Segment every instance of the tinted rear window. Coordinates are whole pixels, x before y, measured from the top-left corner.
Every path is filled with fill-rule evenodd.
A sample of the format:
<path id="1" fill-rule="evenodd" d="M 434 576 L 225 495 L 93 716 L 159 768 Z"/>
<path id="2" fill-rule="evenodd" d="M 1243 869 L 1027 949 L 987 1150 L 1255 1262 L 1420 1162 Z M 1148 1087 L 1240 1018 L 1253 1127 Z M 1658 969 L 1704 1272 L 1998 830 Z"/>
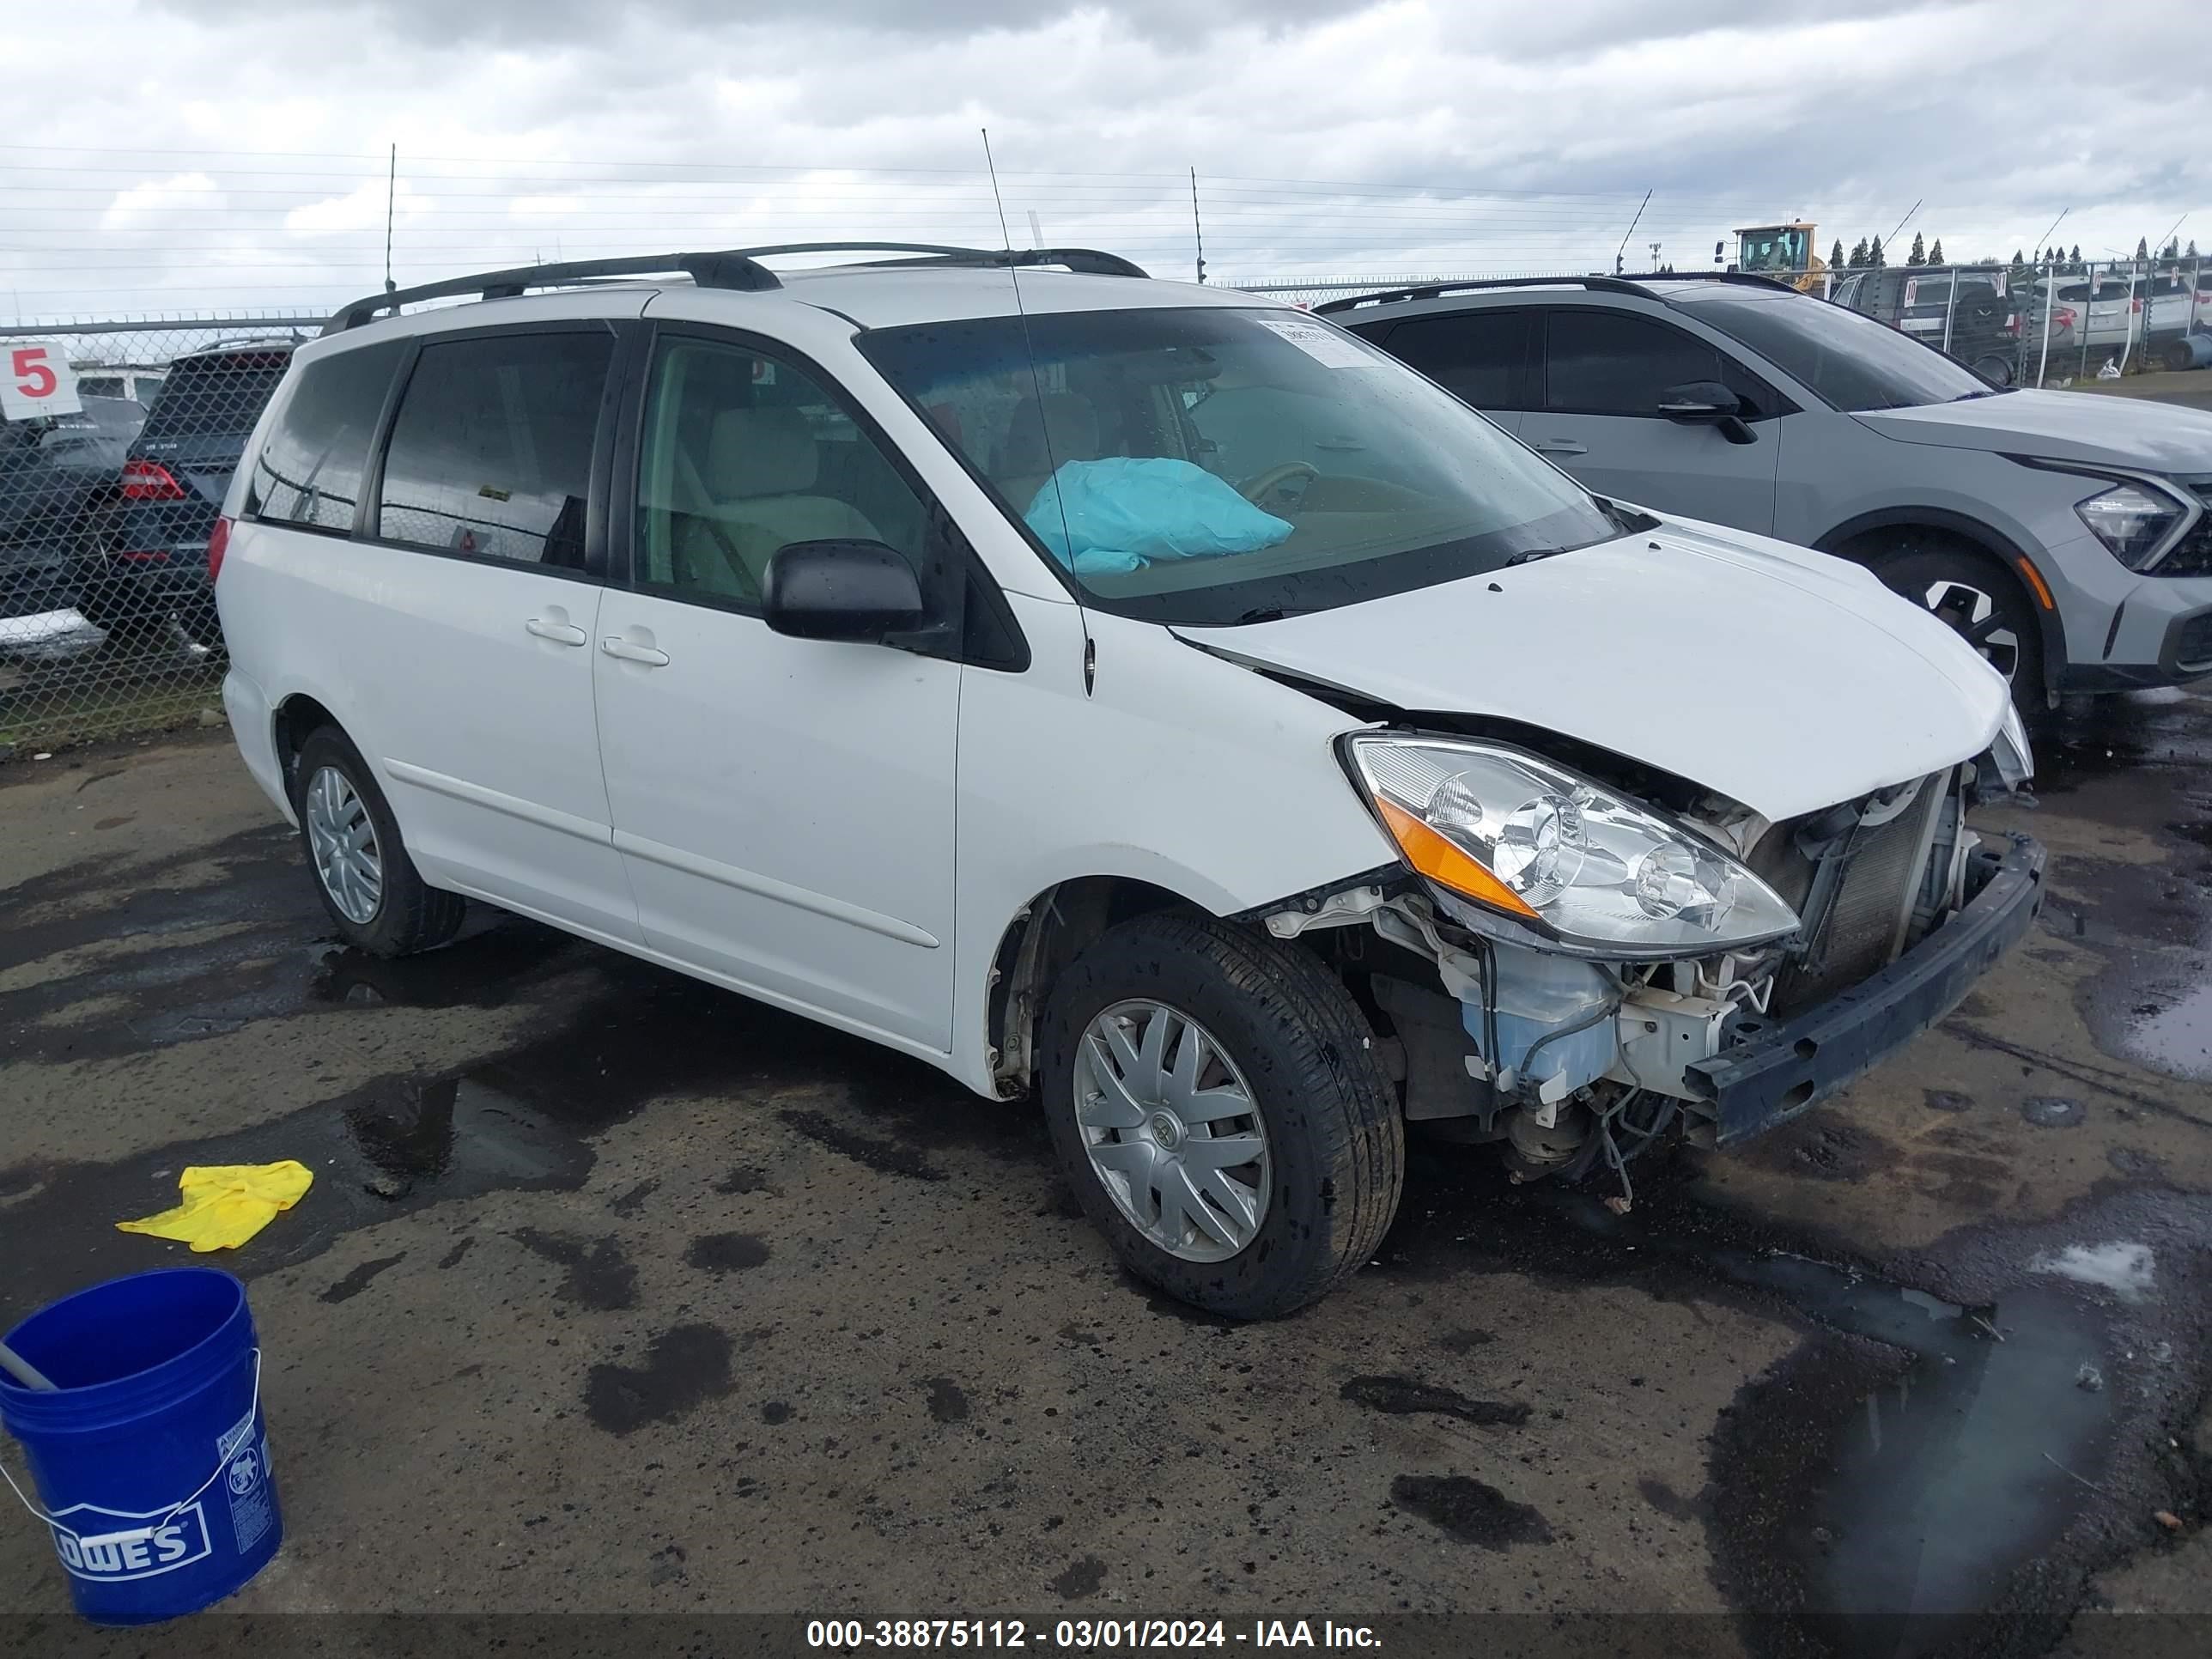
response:
<path id="1" fill-rule="evenodd" d="M 1526 359 L 1529 313 L 1516 311 L 1478 310 L 1464 313 L 1406 320 L 1391 331 L 1382 343 L 1387 350 L 1474 406 L 1485 409 L 1516 409 L 1522 406 L 1522 368 Z"/>
<path id="2" fill-rule="evenodd" d="M 583 568 L 586 500 L 598 419 L 614 343 L 610 334 L 512 334 L 438 342 L 422 349 L 396 417 L 386 460 L 377 533 L 383 539 L 471 556 L 577 568 Z"/>
<path id="3" fill-rule="evenodd" d="M 228 434 L 243 440 L 252 430 L 289 367 L 289 352 L 257 352 L 182 360 L 171 367 L 149 415 L 144 434 L 149 439 Z"/>
<path id="4" fill-rule="evenodd" d="M 349 532 L 375 428 L 405 343 L 391 341 L 337 353 L 304 364 L 286 392 L 267 441 L 255 463 L 245 507 L 249 515 L 343 532 Z"/>

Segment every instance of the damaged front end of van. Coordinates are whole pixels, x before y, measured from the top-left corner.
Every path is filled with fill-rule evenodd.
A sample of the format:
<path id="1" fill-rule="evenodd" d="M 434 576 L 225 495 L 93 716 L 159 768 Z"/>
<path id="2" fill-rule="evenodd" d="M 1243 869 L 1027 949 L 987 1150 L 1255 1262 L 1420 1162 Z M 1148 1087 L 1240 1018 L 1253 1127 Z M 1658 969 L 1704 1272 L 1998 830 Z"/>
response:
<path id="1" fill-rule="evenodd" d="M 2010 715 L 1984 755 L 1778 821 L 1714 792 L 1639 768 L 1632 780 L 1570 766 L 1494 736 L 1385 726 L 1347 735 L 1339 744 L 1345 769 L 1402 856 L 1403 872 L 1304 896 L 1254 915 L 1278 939 L 1311 938 L 1366 994 L 1408 1118 L 1463 1140 L 1498 1143 L 1520 1178 L 1612 1170 L 1629 1196 L 1628 1161 L 1668 1137 L 1727 1148 L 1815 1106 L 1944 1016 L 2033 923 L 2043 900 L 2043 850 L 2027 836 L 1978 835 L 1966 820 L 1978 799 L 2023 788 L 2033 763 L 2017 718 Z"/>

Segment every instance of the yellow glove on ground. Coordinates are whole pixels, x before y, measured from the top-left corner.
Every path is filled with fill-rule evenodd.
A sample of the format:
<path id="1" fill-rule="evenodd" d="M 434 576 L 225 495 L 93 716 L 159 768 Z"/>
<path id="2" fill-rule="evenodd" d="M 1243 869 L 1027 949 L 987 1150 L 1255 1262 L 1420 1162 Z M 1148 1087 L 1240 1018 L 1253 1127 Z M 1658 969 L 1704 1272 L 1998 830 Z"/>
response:
<path id="1" fill-rule="evenodd" d="M 176 1207 L 147 1218 L 116 1223 L 118 1230 L 185 1242 L 196 1254 L 239 1246 L 251 1239 L 282 1211 L 290 1208 L 307 1193 L 313 1180 L 313 1171 L 296 1161 L 285 1160 L 258 1166 L 196 1166 L 185 1168 L 179 1179 L 181 1203 Z"/>

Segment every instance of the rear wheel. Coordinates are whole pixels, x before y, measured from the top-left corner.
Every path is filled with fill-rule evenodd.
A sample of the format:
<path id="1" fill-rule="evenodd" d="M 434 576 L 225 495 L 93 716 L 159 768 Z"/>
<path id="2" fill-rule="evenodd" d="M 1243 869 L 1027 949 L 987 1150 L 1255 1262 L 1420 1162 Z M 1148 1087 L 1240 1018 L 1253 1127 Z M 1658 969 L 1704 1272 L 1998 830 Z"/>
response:
<path id="1" fill-rule="evenodd" d="M 2039 623 L 2030 600 L 2017 580 L 1987 556 L 1946 548 L 1908 550 L 1879 562 L 1873 568 L 1887 587 L 1927 609 L 1965 638 L 2012 685 L 2015 700 L 2027 705 L 2041 701 L 2043 669 Z"/>
<path id="2" fill-rule="evenodd" d="M 325 726 L 310 735 L 302 745 L 294 771 L 294 802 L 307 858 L 324 904 L 346 942 L 380 957 L 400 957 L 447 943 L 459 929 L 466 910 L 464 899 L 425 884 L 408 856 L 396 822 L 374 778 L 350 742 L 333 726 Z"/>
<path id="3" fill-rule="evenodd" d="M 1045 1110 L 1060 1161 L 1085 1212 L 1136 1275 L 1189 1304 L 1235 1318 L 1282 1316 L 1327 1293 L 1368 1261 L 1391 1220 L 1403 1179 L 1402 1124 L 1364 1017 L 1334 976 L 1306 952 L 1211 918 L 1166 915 L 1143 917 L 1109 932 L 1073 963 L 1054 985 L 1047 1010 L 1041 1074 Z"/>

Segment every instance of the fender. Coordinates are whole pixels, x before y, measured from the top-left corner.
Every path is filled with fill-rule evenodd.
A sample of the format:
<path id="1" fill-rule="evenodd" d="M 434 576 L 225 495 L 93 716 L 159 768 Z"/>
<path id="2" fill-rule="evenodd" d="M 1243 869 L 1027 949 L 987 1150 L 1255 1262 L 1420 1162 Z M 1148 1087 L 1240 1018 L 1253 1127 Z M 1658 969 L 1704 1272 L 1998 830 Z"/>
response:
<path id="1" fill-rule="evenodd" d="M 2043 675 L 2046 690 L 2054 690 L 2068 660 L 2063 620 L 2054 605 L 2043 601 L 2049 585 L 2027 554 L 2013 541 L 1982 522 L 1951 510 L 1929 507 L 1900 506 L 1874 510 L 1854 516 L 1831 528 L 1811 543 L 1816 550 L 1834 555 L 1838 548 L 1869 532 L 1884 528 L 1909 526 L 1940 530 L 1979 547 L 2025 580 L 2038 620 L 2043 650 Z"/>

